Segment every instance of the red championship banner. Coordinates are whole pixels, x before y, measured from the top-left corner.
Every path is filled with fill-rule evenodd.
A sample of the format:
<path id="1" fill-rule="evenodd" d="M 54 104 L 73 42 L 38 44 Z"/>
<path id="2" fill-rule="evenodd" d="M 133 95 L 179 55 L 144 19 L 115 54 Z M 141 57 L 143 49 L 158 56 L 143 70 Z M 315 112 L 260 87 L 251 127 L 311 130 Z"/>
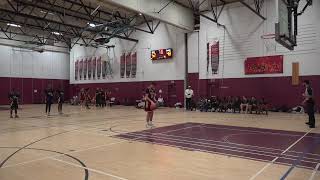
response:
<path id="1" fill-rule="evenodd" d="M 97 79 L 100 79 L 101 77 L 101 62 L 102 64 L 101 60 L 101 56 L 99 56 L 96 63 L 97 63 Z"/>
<path id="2" fill-rule="evenodd" d="M 81 59 L 79 63 L 79 79 L 82 80 L 83 76 L 83 59 Z"/>
<path id="3" fill-rule="evenodd" d="M 283 73 L 283 55 L 277 55 L 275 56 L 254 57 L 251 57 L 246 59 L 245 64 L 245 73 L 246 75 L 255 74 L 268 74 Z"/>
<path id="4" fill-rule="evenodd" d="M 90 56 L 88 59 L 88 78 L 90 81 L 92 74 L 92 59 Z"/>
<path id="5" fill-rule="evenodd" d="M 79 65 L 79 60 L 76 60 L 75 63 L 75 70 L 74 74 L 75 80 L 78 80 L 78 65 L 79 67 L 78 63 Z"/>
<path id="6" fill-rule="evenodd" d="M 131 68 L 132 72 L 131 73 L 131 77 L 134 78 L 136 77 L 137 65 L 137 52 L 136 52 L 132 54 L 131 59 Z"/>
<path id="7" fill-rule="evenodd" d="M 129 78 L 130 77 L 131 69 L 131 52 L 129 53 L 127 53 L 125 60 L 126 68 L 125 66 L 126 70 L 126 77 Z"/>
<path id="8" fill-rule="evenodd" d="M 125 72 L 126 61 L 125 60 L 125 53 L 123 53 L 120 58 L 120 77 L 123 78 L 124 78 Z"/>
<path id="9" fill-rule="evenodd" d="M 93 79 L 96 79 L 96 68 L 97 70 L 96 65 L 96 57 L 92 57 L 92 69 Z"/>
<path id="10" fill-rule="evenodd" d="M 207 43 L 207 74 L 209 71 L 209 64 L 210 54 L 210 50 L 209 46 L 210 48 L 210 43 Z"/>
<path id="11" fill-rule="evenodd" d="M 106 79 L 106 65 L 107 63 L 104 59 L 102 62 L 102 78 L 105 79 Z"/>
<path id="12" fill-rule="evenodd" d="M 83 70 L 84 72 L 84 80 L 88 79 L 87 78 L 88 62 L 88 58 L 87 57 L 84 61 L 83 69 L 84 68 Z"/>
<path id="13" fill-rule="evenodd" d="M 216 74 L 218 73 L 219 63 L 219 41 L 213 41 L 213 43 L 212 43 L 210 48 L 211 50 L 211 62 L 212 74 Z"/>

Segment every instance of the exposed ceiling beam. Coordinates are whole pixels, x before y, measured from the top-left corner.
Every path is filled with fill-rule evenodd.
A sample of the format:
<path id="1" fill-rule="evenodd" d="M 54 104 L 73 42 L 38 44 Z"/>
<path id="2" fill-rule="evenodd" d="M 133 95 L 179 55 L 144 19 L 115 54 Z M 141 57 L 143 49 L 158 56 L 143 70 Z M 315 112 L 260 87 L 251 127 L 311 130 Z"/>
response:
<path id="1" fill-rule="evenodd" d="M 0 8 L 0 11 L 16 15 L 17 16 L 25 17 L 36 20 L 43 21 L 60 25 L 73 28 L 80 30 L 82 30 L 86 28 L 87 27 L 81 27 L 70 24 L 64 23 L 61 22 L 48 19 L 44 19 L 40 17 L 23 13 L 21 13 L 10 11 L 6 9 Z M 100 34 L 102 34 L 112 36 L 121 39 L 132 41 L 134 42 L 138 42 L 138 40 L 137 39 L 129 38 L 115 34 L 110 33 L 106 32 L 104 32 Z M 92 29 L 86 29 L 85 31 L 96 33 L 98 31 L 96 31 Z"/>
<path id="2" fill-rule="evenodd" d="M 258 16 L 264 20 L 265 20 L 267 19 L 263 16 L 249 5 L 245 2 L 243 1 L 245 0 L 239 0 L 239 2 L 245 6 Z"/>

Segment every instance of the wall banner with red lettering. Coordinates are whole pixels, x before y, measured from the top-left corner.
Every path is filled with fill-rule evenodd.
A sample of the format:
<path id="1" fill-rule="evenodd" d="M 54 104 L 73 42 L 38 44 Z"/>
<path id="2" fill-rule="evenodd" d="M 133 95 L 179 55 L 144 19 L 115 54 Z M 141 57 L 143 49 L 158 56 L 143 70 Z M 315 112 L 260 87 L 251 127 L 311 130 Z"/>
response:
<path id="1" fill-rule="evenodd" d="M 211 60 L 211 64 L 212 74 L 216 74 L 218 73 L 219 63 L 219 41 L 214 41 L 210 44 Z"/>
<path id="2" fill-rule="evenodd" d="M 93 78 L 95 81 L 96 77 L 96 57 L 92 57 L 92 72 Z"/>
<path id="3" fill-rule="evenodd" d="M 134 78 L 136 77 L 137 65 L 137 52 L 134 52 L 131 56 L 131 77 Z"/>
<path id="4" fill-rule="evenodd" d="M 125 74 L 125 65 L 126 67 L 125 53 L 123 53 L 120 58 L 120 77 L 123 78 L 124 78 Z"/>
<path id="5" fill-rule="evenodd" d="M 219 55 L 220 51 L 219 46 L 219 41 L 217 40 L 212 40 L 207 43 L 207 73 L 209 73 L 209 66 L 211 66 L 211 70 L 212 74 L 216 74 L 218 73 L 219 65 Z"/>
<path id="6" fill-rule="evenodd" d="M 97 69 L 97 79 L 100 79 L 101 77 L 101 65 L 102 67 L 101 63 L 102 63 L 101 57 L 100 55 L 97 59 L 96 63 Z"/>
<path id="7" fill-rule="evenodd" d="M 87 65 L 88 63 L 87 67 L 88 65 L 88 78 L 90 81 L 92 74 L 92 57 L 89 57 L 88 60 Z"/>
<path id="8" fill-rule="evenodd" d="M 83 62 L 84 63 L 83 66 L 84 76 L 84 80 L 88 79 L 87 78 L 87 74 L 88 66 L 87 67 L 88 63 L 88 58 L 85 58 Z"/>
<path id="9" fill-rule="evenodd" d="M 246 59 L 245 64 L 245 73 L 246 75 L 255 74 L 268 74 L 283 73 L 283 55 L 277 55 L 275 56 L 254 57 L 250 57 Z"/>
<path id="10" fill-rule="evenodd" d="M 79 69 L 78 71 L 79 64 L 78 66 L 79 62 L 79 61 L 78 58 L 75 62 L 75 66 L 74 70 L 75 70 L 74 74 L 75 80 L 78 80 L 78 73 Z"/>
<path id="11" fill-rule="evenodd" d="M 79 64 L 79 79 L 82 80 L 83 76 L 83 59 L 80 60 L 78 66 Z"/>
<path id="12" fill-rule="evenodd" d="M 126 54 L 125 62 L 126 66 L 125 69 L 126 67 L 126 77 L 129 78 L 131 73 L 131 52 L 130 52 Z"/>

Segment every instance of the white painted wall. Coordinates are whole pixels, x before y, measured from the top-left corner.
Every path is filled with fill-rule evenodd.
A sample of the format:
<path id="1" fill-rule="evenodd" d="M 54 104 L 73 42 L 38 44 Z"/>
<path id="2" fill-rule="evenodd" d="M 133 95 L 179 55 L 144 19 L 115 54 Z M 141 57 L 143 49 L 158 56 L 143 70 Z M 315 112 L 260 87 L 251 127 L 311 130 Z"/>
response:
<path id="1" fill-rule="evenodd" d="M 309 7 L 303 15 L 299 16 L 298 33 L 298 46 L 291 52 L 285 49 L 280 45 L 276 45 L 275 49 L 271 50 L 267 50 L 265 43 L 260 37 L 262 34 L 274 33 L 274 24 L 276 21 L 276 0 L 265 1 L 262 13 L 268 19 L 264 21 L 248 9 L 239 3 L 231 4 L 225 7 L 218 22 L 226 26 L 226 31 L 212 22 L 206 19 L 201 17 L 200 39 L 199 66 L 199 73 L 200 79 L 219 78 L 233 78 L 256 77 L 291 76 L 292 67 L 291 66 L 292 62 L 300 62 L 300 75 L 320 75 L 320 25 L 320 1 L 313 1 L 313 6 Z M 244 75 L 244 62 L 246 57 L 250 57 L 270 55 L 280 55 L 284 55 L 284 74 L 262 75 Z M 216 76 L 206 72 L 206 42 L 213 39 L 219 39 L 220 43 L 220 57 L 219 72 Z M 205 15 L 212 17 L 212 12 Z"/>
<path id="2" fill-rule="evenodd" d="M 11 77 L 32 78 L 55 79 L 69 79 L 69 55 L 64 53 L 50 52 L 45 52 L 41 53 L 9 46 L 4 45 L 0 45 L 0 56 L 1 54 L 0 63 L 0 77 Z"/>
<path id="3" fill-rule="evenodd" d="M 114 51 L 111 56 L 115 60 L 111 62 L 113 69 L 113 78 L 109 78 L 97 80 L 82 80 L 74 81 L 74 62 L 80 57 L 102 56 L 106 60 L 106 48 L 97 48 L 99 49 L 75 45 L 70 52 L 70 83 L 74 84 L 83 83 L 98 83 L 121 82 L 148 81 L 173 80 L 184 80 L 185 54 L 185 44 L 183 31 L 173 26 L 161 23 L 156 31 L 152 34 L 137 31 L 130 37 L 140 40 L 137 44 L 129 41 L 113 38 L 108 45 L 115 45 Z M 120 57 L 123 52 L 134 52 L 137 51 L 137 71 L 136 78 L 120 78 Z M 150 60 L 151 50 L 164 49 L 166 48 L 173 48 L 173 58 L 171 59 L 154 62 Z M 144 29 L 148 27 L 140 27 Z"/>
<path id="4" fill-rule="evenodd" d="M 199 71 L 198 65 L 199 61 L 199 57 L 198 53 L 199 49 L 199 32 L 188 33 L 188 73 L 198 73 Z"/>

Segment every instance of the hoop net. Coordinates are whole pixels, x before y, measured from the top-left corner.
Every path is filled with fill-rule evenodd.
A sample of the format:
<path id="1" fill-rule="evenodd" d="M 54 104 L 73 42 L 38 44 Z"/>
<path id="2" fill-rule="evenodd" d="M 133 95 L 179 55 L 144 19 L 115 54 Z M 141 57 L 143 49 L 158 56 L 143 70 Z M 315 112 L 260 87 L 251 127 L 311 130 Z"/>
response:
<path id="1" fill-rule="evenodd" d="M 262 41 L 263 40 L 265 48 L 266 48 L 267 53 L 271 53 L 276 51 L 276 47 L 275 34 L 265 34 L 261 36 Z"/>

